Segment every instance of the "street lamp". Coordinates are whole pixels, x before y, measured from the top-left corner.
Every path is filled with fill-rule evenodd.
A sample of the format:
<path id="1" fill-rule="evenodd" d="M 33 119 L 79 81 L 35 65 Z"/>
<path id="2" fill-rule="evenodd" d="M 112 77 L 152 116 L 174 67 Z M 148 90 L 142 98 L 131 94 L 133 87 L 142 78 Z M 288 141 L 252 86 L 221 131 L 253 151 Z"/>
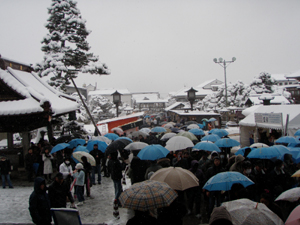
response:
<path id="1" fill-rule="evenodd" d="M 118 108 L 119 104 L 121 101 L 121 97 L 122 93 L 121 95 L 117 90 L 112 94 L 113 98 L 113 102 L 116 106 L 116 117 L 118 117 Z"/>
<path id="2" fill-rule="evenodd" d="M 227 88 L 226 73 L 226 69 L 228 65 L 225 64 L 227 63 L 229 64 L 234 62 L 235 60 L 236 62 L 236 58 L 234 56 L 231 61 L 227 61 L 222 59 L 224 58 L 219 58 L 219 62 L 217 58 L 214 58 L 213 61 L 218 64 L 224 68 L 224 72 L 225 86 L 225 95 L 226 103 L 226 107 L 228 106 L 227 95 Z"/>
<path id="3" fill-rule="evenodd" d="M 193 89 L 193 87 L 191 87 L 191 90 L 190 88 L 187 92 L 186 90 L 187 93 L 187 96 L 188 100 L 190 103 L 191 107 L 191 111 L 193 111 L 193 104 L 196 98 L 196 92 L 198 92 L 197 90 Z"/>

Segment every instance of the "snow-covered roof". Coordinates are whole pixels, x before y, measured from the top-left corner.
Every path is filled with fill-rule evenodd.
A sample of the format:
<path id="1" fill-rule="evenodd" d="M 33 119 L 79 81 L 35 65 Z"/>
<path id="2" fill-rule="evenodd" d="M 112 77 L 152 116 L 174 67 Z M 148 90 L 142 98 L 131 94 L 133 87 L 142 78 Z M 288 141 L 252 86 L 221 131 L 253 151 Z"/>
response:
<path id="1" fill-rule="evenodd" d="M 270 101 L 271 103 L 272 104 L 290 104 L 290 103 L 284 96 L 280 95 L 270 95 L 270 96 L 275 98 Z M 251 102 L 255 105 L 263 104 L 263 100 L 259 98 L 263 95 L 250 95 L 248 99 L 250 99 Z"/>
<path id="2" fill-rule="evenodd" d="M 111 119 L 108 119 L 97 122 L 97 125 L 104 124 L 115 121 L 117 121 L 122 119 L 126 119 L 136 117 L 140 117 L 144 115 L 144 112 L 139 112 L 137 113 L 133 113 L 129 115 L 116 117 Z"/>
<path id="3" fill-rule="evenodd" d="M 30 67 L 32 66 L 29 64 L 24 63 L 19 61 L 13 60 L 6 57 L 4 57 L 2 56 L 1 58 L 6 61 L 10 61 L 18 64 Z"/>
<path id="4" fill-rule="evenodd" d="M 155 100 L 137 100 L 136 102 L 137 104 L 152 103 L 166 103 L 169 101 L 165 99 L 157 99 Z"/>
<path id="5" fill-rule="evenodd" d="M 202 115 L 207 116 L 205 115 L 209 116 L 207 115 L 214 116 L 221 116 L 219 115 L 221 114 L 212 112 L 198 111 L 190 111 L 186 112 L 182 110 L 170 110 L 170 112 L 173 112 L 179 115 L 183 115 L 181 116 L 187 115 L 185 116 L 192 115 Z"/>
<path id="6" fill-rule="evenodd" d="M 245 126 L 252 126 L 252 127 L 256 126 L 254 114 L 257 113 L 282 113 L 283 123 L 283 127 L 285 127 L 287 114 L 289 114 L 289 123 L 288 125 L 289 129 L 300 129 L 300 105 L 267 105 L 269 106 L 260 105 L 259 107 L 255 106 L 250 107 L 247 112 L 251 111 L 244 119 L 239 122 L 240 125 Z M 260 123 L 258 127 L 262 127 L 274 129 L 282 129 L 282 125 L 280 124 L 274 124 L 266 123 L 264 124 Z M 244 109 L 243 114 L 244 114 L 245 110 Z M 252 109 L 250 108 L 255 107 Z"/>
<path id="7" fill-rule="evenodd" d="M 197 90 L 196 95 L 197 96 L 201 96 L 205 95 L 205 96 L 213 93 L 214 92 L 210 89 L 205 89 L 196 87 L 193 89 Z M 184 88 L 180 90 L 173 96 L 186 96 L 187 98 L 187 91 L 191 88 Z"/>
<path id="8" fill-rule="evenodd" d="M 217 84 L 212 84 L 211 86 L 215 85 L 219 85 L 223 83 L 224 82 L 217 80 L 219 79 L 211 79 L 213 80 L 209 80 L 202 83 L 196 86 L 196 88 L 204 88 L 208 85 L 214 82 L 217 82 Z"/>
<path id="9" fill-rule="evenodd" d="M 184 103 L 182 102 L 177 102 L 173 103 L 173 104 L 169 106 L 164 109 L 166 111 L 172 110 L 172 109 L 177 107 L 178 106 L 182 104 L 184 105 Z"/>
<path id="10" fill-rule="evenodd" d="M 286 74 L 271 74 L 272 79 L 273 78 L 277 81 L 286 81 L 290 80 L 291 81 L 296 79 L 289 79 L 284 75 Z"/>
<path id="11" fill-rule="evenodd" d="M 127 90 L 129 89 L 99 89 L 101 90 L 90 91 L 88 94 L 89 96 L 94 95 L 102 95 L 104 96 L 111 95 L 115 92 L 117 91 L 121 94 L 124 95 L 128 94 L 126 95 L 132 94 Z"/>
<path id="12" fill-rule="evenodd" d="M 297 71 L 290 74 L 288 74 L 287 73 L 286 78 L 300 78 L 300 70 Z"/>
<path id="13" fill-rule="evenodd" d="M 140 101 L 145 99 L 146 98 L 150 100 L 156 100 L 160 99 L 159 97 L 159 93 L 139 93 L 135 94 L 136 93 L 132 94 L 132 98 L 136 100 L 136 101 Z"/>
<path id="14" fill-rule="evenodd" d="M 52 111 L 54 116 L 74 111 L 78 108 L 78 104 L 76 103 L 75 99 L 58 91 L 51 87 L 46 83 L 41 80 L 34 72 L 30 73 L 18 70 L 15 70 L 8 67 L 6 71 L 0 69 L 0 78 L 10 87 L 22 96 L 23 96 L 25 100 L 5 101 L 0 102 L 0 115 L 8 115 L 27 114 L 31 113 L 42 112 L 43 108 L 41 106 L 45 101 L 49 101 L 51 105 Z"/>

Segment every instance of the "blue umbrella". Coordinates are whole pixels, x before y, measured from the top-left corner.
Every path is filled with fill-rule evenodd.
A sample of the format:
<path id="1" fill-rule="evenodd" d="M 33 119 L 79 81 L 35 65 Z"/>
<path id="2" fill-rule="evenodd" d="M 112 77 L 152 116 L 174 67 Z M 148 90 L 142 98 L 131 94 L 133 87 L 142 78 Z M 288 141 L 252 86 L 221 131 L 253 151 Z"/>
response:
<path id="1" fill-rule="evenodd" d="M 270 159 L 278 159 L 282 160 L 282 159 L 284 156 L 284 154 L 290 154 L 289 150 L 285 150 L 283 149 L 279 150 L 279 148 L 274 146 L 270 147 L 266 147 L 253 149 L 248 155 L 247 157 L 250 158 Z"/>
<path id="2" fill-rule="evenodd" d="M 162 146 L 158 144 L 152 144 L 154 145 L 149 145 L 145 147 L 138 153 L 137 157 L 138 157 L 142 160 L 151 160 L 153 161 L 161 158 L 165 158 L 170 151 L 165 148 Z"/>
<path id="3" fill-rule="evenodd" d="M 49 153 L 52 154 L 59 151 L 64 149 L 70 146 L 70 144 L 65 143 L 62 143 L 58 144 L 52 148 L 51 152 Z"/>
<path id="4" fill-rule="evenodd" d="M 98 147 L 98 150 L 102 151 L 104 153 L 108 145 L 105 142 L 97 140 L 92 141 L 88 142 L 87 147 L 86 145 L 86 149 L 88 149 L 90 153 L 93 150 L 94 148 L 95 143 Z"/>
<path id="5" fill-rule="evenodd" d="M 202 124 L 198 124 L 198 125 L 202 130 L 204 127 L 204 125 Z"/>
<path id="6" fill-rule="evenodd" d="M 252 152 L 253 148 L 254 149 L 256 148 L 244 147 L 244 148 L 240 148 L 235 154 L 235 155 L 239 155 L 239 154 L 243 156 L 244 156 L 245 150 L 248 148 L 250 148 Z"/>
<path id="7" fill-rule="evenodd" d="M 195 129 L 191 129 L 187 132 L 190 132 L 194 134 L 195 135 L 205 135 L 204 131 L 201 129 L 193 128 Z"/>
<path id="8" fill-rule="evenodd" d="M 218 135 L 219 137 L 223 137 L 228 135 L 229 134 L 226 130 L 222 129 L 213 129 L 211 133 L 212 134 Z"/>
<path id="9" fill-rule="evenodd" d="M 90 152 L 85 148 L 87 147 L 81 146 L 77 146 L 75 150 L 74 149 L 73 153 L 76 152 L 82 151 L 88 153 Z M 73 157 L 73 154 L 71 157 L 77 165 L 78 162 L 79 164 L 79 161 Z"/>
<path id="10" fill-rule="evenodd" d="M 132 142 L 133 142 L 132 139 L 131 139 L 127 137 L 118 137 L 116 140 L 124 139 L 129 141 Z"/>
<path id="11" fill-rule="evenodd" d="M 221 139 L 215 142 L 215 144 L 219 147 L 230 147 L 239 146 L 240 144 L 239 142 L 233 139 L 228 138 L 224 138 L 222 139 Z"/>
<path id="12" fill-rule="evenodd" d="M 200 142 L 195 145 L 192 149 L 192 151 L 203 150 L 208 151 L 212 151 L 210 152 L 214 151 L 221 152 L 221 151 L 218 146 L 213 143 L 209 142 L 207 142 L 203 141 L 205 142 Z"/>
<path id="13" fill-rule="evenodd" d="M 87 142 L 83 139 L 74 139 L 70 141 L 69 144 L 70 145 L 69 148 L 73 148 L 78 146 L 79 145 L 83 145 Z"/>
<path id="14" fill-rule="evenodd" d="M 296 143 L 290 143 L 289 142 L 288 147 L 300 147 L 300 137 L 296 137 L 295 140 L 296 138 Z"/>
<path id="15" fill-rule="evenodd" d="M 157 126 L 157 127 L 152 128 L 151 131 L 153 133 L 160 133 L 168 131 L 165 129 L 165 128 Z"/>
<path id="16" fill-rule="evenodd" d="M 211 129 L 208 133 L 208 134 L 212 134 L 213 131 L 218 130 L 220 129 L 216 128 L 213 128 L 215 129 Z M 207 119 L 207 121 L 208 121 L 208 120 Z"/>
<path id="17" fill-rule="evenodd" d="M 292 156 L 294 160 L 294 163 L 298 163 L 296 164 L 300 163 L 300 148 L 288 148 L 290 152 L 290 153 Z"/>
<path id="18" fill-rule="evenodd" d="M 238 172 L 221 172 L 210 178 L 203 187 L 203 189 L 205 189 L 209 191 L 227 191 L 231 190 L 232 185 L 236 183 L 242 184 L 245 187 L 254 184 L 251 180 L 242 174 Z"/>
<path id="19" fill-rule="evenodd" d="M 106 137 L 110 139 L 111 140 L 115 140 L 120 137 L 116 134 L 114 133 L 108 133 L 104 135 Z"/>
<path id="20" fill-rule="evenodd" d="M 201 139 L 201 141 L 206 141 L 217 142 L 215 141 L 222 139 L 217 135 L 212 134 L 207 136 L 206 136 Z"/>
<path id="21" fill-rule="evenodd" d="M 294 135 L 295 136 L 300 136 L 300 129 L 296 131 Z"/>
<path id="22" fill-rule="evenodd" d="M 282 137 L 281 137 L 274 142 L 277 143 L 297 143 L 297 142 L 296 138 L 295 138 L 291 136 L 284 136 Z"/>
<path id="23" fill-rule="evenodd" d="M 212 122 L 218 120 L 216 119 L 212 117 L 212 118 L 209 119 L 208 122 Z"/>

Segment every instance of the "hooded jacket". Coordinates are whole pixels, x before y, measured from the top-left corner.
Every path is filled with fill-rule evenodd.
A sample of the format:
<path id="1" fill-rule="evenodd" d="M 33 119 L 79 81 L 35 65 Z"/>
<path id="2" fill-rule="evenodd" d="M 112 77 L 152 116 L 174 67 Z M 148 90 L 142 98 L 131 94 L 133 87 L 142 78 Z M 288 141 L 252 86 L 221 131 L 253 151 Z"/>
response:
<path id="1" fill-rule="evenodd" d="M 241 155 L 239 155 L 241 154 L 237 155 L 235 159 L 235 163 L 230 167 L 230 171 L 234 171 L 238 172 L 243 173 L 243 170 L 241 162 L 243 162 L 245 158 Z"/>
<path id="2" fill-rule="evenodd" d="M 202 188 L 205 178 L 204 180 L 204 175 L 201 169 L 198 169 L 199 162 L 196 160 L 192 160 L 191 164 L 191 168 L 188 170 L 190 171 L 198 178 L 199 182 L 199 186 L 201 186 Z M 196 170 L 195 168 L 196 166 Z"/>
<path id="3" fill-rule="evenodd" d="M 52 209 L 53 208 L 66 208 L 66 198 L 67 196 L 71 203 L 74 203 L 74 200 L 70 191 L 69 185 L 64 180 L 61 184 L 59 183 L 56 180 L 50 185 L 49 190 L 49 197 Z"/>
<path id="4" fill-rule="evenodd" d="M 34 190 L 30 196 L 29 201 L 29 209 L 32 220 L 35 224 L 42 225 L 47 225 L 51 223 L 51 222 L 50 201 L 46 192 L 46 187 L 44 178 L 38 177 L 35 180 L 34 186 Z M 43 191 L 40 187 L 44 183 L 45 187 Z"/>

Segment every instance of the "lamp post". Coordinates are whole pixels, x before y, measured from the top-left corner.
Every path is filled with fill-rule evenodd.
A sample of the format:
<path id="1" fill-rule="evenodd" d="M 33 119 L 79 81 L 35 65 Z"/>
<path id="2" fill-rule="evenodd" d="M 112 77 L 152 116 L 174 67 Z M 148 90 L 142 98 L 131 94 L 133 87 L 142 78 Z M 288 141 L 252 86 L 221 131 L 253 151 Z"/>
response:
<path id="1" fill-rule="evenodd" d="M 186 90 L 187 94 L 187 96 L 189 103 L 190 101 L 191 107 L 191 111 L 193 111 L 193 104 L 196 98 L 196 92 L 199 92 L 196 90 L 192 88 L 194 87 L 191 87 L 191 90 L 190 88 L 187 92 Z"/>
<path id="2" fill-rule="evenodd" d="M 227 95 L 227 86 L 226 73 L 226 69 L 228 65 L 226 65 L 232 63 L 237 60 L 236 59 L 234 56 L 231 61 L 227 61 L 222 59 L 224 58 L 219 58 L 219 62 L 217 58 L 214 58 L 213 61 L 218 64 L 224 68 L 224 72 L 225 88 L 225 93 L 226 107 L 228 106 Z"/>
<path id="3" fill-rule="evenodd" d="M 116 106 L 116 117 L 118 117 L 118 108 L 119 104 L 121 101 L 121 97 L 122 93 L 121 95 L 117 90 L 112 94 L 113 98 L 113 102 Z"/>

